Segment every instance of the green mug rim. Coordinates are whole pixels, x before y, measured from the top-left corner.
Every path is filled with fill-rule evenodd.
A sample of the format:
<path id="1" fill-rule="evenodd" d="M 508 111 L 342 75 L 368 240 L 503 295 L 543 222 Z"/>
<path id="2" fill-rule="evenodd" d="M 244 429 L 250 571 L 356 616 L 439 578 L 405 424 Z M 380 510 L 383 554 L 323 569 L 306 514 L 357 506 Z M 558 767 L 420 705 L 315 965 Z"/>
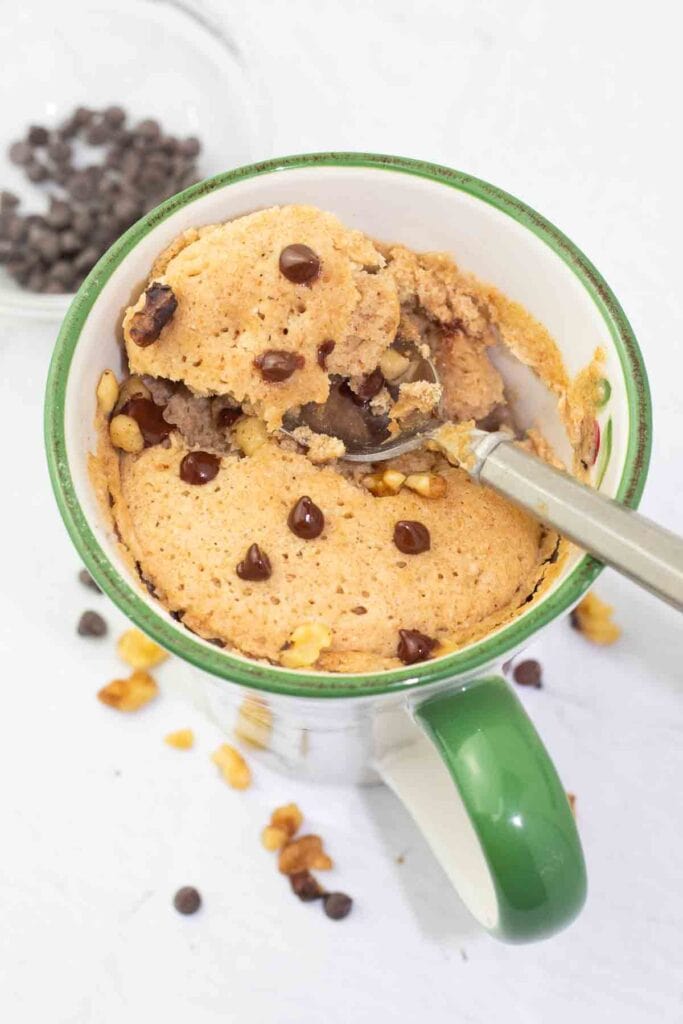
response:
<path id="1" fill-rule="evenodd" d="M 336 698 L 380 695 L 448 681 L 485 667 L 519 646 L 539 629 L 573 606 L 592 584 L 604 566 L 594 558 L 584 555 L 560 586 L 531 611 L 493 634 L 458 652 L 414 666 L 376 673 L 336 674 L 317 672 L 301 673 L 253 661 L 211 646 L 194 635 L 181 633 L 161 609 L 151 608 L 119 573 L 97 541 L 78 501 L 68 463 L 65 432 L 65 397 L 70 367 L 84 324 L 103 287 L 135 246 L 153 229 L 179 209 L 209 193 L 241 181 L 286 170 L 325 167 L 356 167 L 413 175 L 462 191 L 498 209 L 532 232 L 566 263 L 591 297 L 607 327 L 620 360 L 627 393 L 629 417 L 626 460 L 615 498 L 632 508 L 637 508 L 647 476 L 651 449 L 652 421 L 650 391 L 642 356 L 632 328 L 612 290 L 583 252 L 546 218 L 517 198 L 480 178 L 443 166 L 404 157 L 352 152 L 331 152 L 288 156 L 241 167 L 198 183 L 161 204 L 126 231 L 98 262 L 76 294 L 59 331 L 47 379 L 45 407 L 45 439 L 49 472 L 60 513 L 75 547 L 97 583 L 127 617 L 168 650 L 214 676 L 258 691 L 304 698 Z"/>

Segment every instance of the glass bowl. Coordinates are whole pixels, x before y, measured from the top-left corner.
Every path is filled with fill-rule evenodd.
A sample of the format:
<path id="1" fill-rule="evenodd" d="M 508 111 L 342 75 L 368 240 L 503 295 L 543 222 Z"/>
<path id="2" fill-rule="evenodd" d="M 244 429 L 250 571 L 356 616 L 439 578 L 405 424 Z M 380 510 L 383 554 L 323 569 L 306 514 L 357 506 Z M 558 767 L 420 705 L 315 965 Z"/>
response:
<path id="1" fill-rule="evenodd" d="M 260 134 L 264 104 L 256 82 L 251 80 L 242 52 L 227 25 L 212 22 L 199 8 L 186 6 L 177 0 L 95 0 L 84 5 L 45 2 L 6 8 L 0 30 L 3 58 L 0 74 L 0 92 L 12 100 L 4 105 L 0 141 L 0 187 L 18 193 L 27 212 L 43 212 L 46 205 L 42 186 L 27 182 L 21 169 L 11 164 L 6 153 L 10 143 L 23 137 L 30 124 L 56 125 L 79 104 L 95 108 L 120 103 L 134 121 L 148 117 L 158 118 L 166 132 L 180 136 L 195 135 L 203 142 L 198 171 L 206 177 L 252 162 L 257 156 L 265 155 Z M 0 314 L 60 321 L 73 295 L 32 293 L 15 283 L 0 264 Z"/>

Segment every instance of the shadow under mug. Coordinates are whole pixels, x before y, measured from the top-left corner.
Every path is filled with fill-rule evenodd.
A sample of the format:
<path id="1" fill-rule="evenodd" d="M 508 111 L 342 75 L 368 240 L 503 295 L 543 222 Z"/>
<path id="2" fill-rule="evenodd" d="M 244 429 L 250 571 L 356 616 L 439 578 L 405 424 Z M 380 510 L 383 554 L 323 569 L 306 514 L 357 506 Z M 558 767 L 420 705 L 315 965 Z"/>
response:
<path id="1" fill-rule="evenodd" d="M 342 221 L 380 239 L 395 239 L 416 250 L 451 250 L 462 265 L 518 301 L 551 330 L 571 375 L 590 362 L 598 345 L 605 350 L 605 402 L 598 416 L 601 444 L 592 483 L 633 508 L 638 504 L 647 473 L 651 430 L 649 391 L 641 356 L 626 317 L 608 286 L 584 255 L 555 227 L 522 202 L 491 185 L 455 170 L 403 158 L 349 152 L 286 157 L 231 171 L 190 188 L 150 213 L 121 237 L 95 267 L 76 296 L 61 328 L 48 378 L 45 413 L 47 456 L 57 503 L 74 544 L 99 585 L 133 622 L 164 646 L 200 670 L 187 674 L 191 695 L 228 732 L 235 730 L 275 767 L 313 779 L 356 782 L 386 781 L 406 804 L 468 908 L 491 934 L 514 943 L 542 938 L 570 923 L 583 904 L 587 884 L 582 850 L 566 794 L 538 734 L 514 694 L 495 670 L 536 632 L 575 604 L 600 572 L 600 564 L 576 550 L 551 589 L 516 618 L 487 637 L 443 658 L 387 672 L 359 675 L 296 672 L 256 663 L 218 648 L 187 631 L 131 579 L 89 483 L 86 458 L 95 445 L 94 418 L 95 387 L 102 369 L 119 366 L 117 330 L 121 314 L 158 253 L 181 231 L 276 204 L 307 203 L 336 213 Z M 552 401 L 524 367 L 509 365 L 518 398 L 514 412 L 523 424 L 537 422 L 561 453 L 566 443 Z"/>

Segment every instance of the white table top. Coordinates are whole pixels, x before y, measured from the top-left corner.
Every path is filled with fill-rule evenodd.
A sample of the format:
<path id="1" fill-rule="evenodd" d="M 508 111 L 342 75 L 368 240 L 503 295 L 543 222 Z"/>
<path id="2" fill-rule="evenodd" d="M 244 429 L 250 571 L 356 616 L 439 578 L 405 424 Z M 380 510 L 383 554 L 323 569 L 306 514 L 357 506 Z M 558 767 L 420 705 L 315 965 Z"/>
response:
<path id="1" fill-rule="evenodd" d="M 683 634 L 678 616 L 612 574 L 604 574 L 597 591 L 615 604 L 625 636 L 612 650 L 593 648 L 560 622 L 529 650 L 545 666 L 546 688 L 521 694 L 570 789 L 575 792 L 591 882 L 587 908 L 569 932 L 536 947 L 505 948 L 473 926 L 402 807 L 387 790 L 303 786 L 258 768 L 253 790 L 237 794 L 223 785 L 208 759 L 219 733 L 180 700 L 176 685 L 191 669 L 175 661 L 158 670 L 163 697 L 138 715 L 123 719 L 97 702 L 94 692 L 120 670 L 111 641 L 87 642 L 74 635 L 83 608 L 103 609 L 114 636 L 125 624 L 116 609 L 75 582 L 79 564 L 59 519 L 48 485 L 41 444 L 42 389 L 54 333 L 50 326 L 4 321 L 0 325 L 0 372 L 4 445 L 0 515 L 4 543 L 0 614 L 4 707 L 0 744 L 2 808 L 0 871 L 0 1016 L 6 1021 L 111 1024 L 147 1022 L 302 1024 L 419 1020 L 475 1024 L 619 1020 L 623 1024 L 683 1020 L 681 833 L 683 829 Z M 520 2 L 361 2 L 233 0 L 225 18 L 271 98 L 270 141 L 261 156 L 334 148 L 395 152 L 450 164 L 495 182 L 544 212 L 588 253 L 614 288 L 632 321 L 648 362 L 656 411 L 655 447 L 643 511 L 680 530 L 683 452 L 678 428 L 683 367 L 680 239 L 683 235 L 679 136 L 680 52 L 669 5 Z M 353 915 L 338 925 L 292 897 L 257 838 L 272 806 L 296 799 L 339 863 L 334 883 L 357 898 Z M 201 914 L 183 919 L 171 907 L 173 892 L 182 884 L 196 884 L 205 899 Z M 192 725 L 199 739 L 193 752 L 175 752 L 161 742 L 167 730 Z"/>

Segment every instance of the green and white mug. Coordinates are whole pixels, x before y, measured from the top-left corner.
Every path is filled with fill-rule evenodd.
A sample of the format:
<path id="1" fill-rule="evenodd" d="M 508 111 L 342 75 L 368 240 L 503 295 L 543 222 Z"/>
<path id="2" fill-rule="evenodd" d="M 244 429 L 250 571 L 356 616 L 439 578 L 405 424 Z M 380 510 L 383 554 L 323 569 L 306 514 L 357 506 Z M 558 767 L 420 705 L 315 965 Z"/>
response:
<path id="1" fill-rule="evenodd" d="M 96 442 L 93 422 L 96 383 L 103 368 L 119 366 L 118 326 L 122 312 L 156 256 L 177 234 L 189 227 L 233 218 L 258 208 L 287 203 L 315 204 L 381 240 L 397 240 L 417 250 L 452 250 L 460 264 L 520 302 L 549 328 L 572 374 L 589 363 L 598 344 L 606 350 L 604 404 L 599 414 L 601 445 L 593 482 L 608 494 L 635 508 L 647 474 L 651 428 L 648 386 L 638 346 L 624 314 L 608 286 L 588 260 L 560 231 L 525 204 L 491 185 L 454 170 L 407 159 L 366 154 L 336 153 L 289 157 L 231 171 L 193 187 L 162 205 L 131 228 L 98 263 L 76 296 L 60 331 L 49 376 L 46 401 L 46 443 L 51 476 L 60 511 L 77 550 L 102 589 L 145 632 L 199 670 L 191 674 L 192 694 L 229 733 L 249 700 L 260 718 L 259 753 L 280 769 L 318 780 L 358 782 L 386 781 L 408 807 L 468 908 L 487 930 L 502 940 L 517 942 L 542 938 L 570 923 L 584 903 L 586 880 L 582 850 L 566 794 L 542 742 L 513 692 L 496 672 L 500 664 L 552 620 L 570 610 L 598 575 L 601 565 L 577 551 L 551 589 L 511 623 L 455 653 L 414 666 L 368 675 L 327 675 L 258 664 L 218 648 L 189 633 L 131 579 L 89 484 L 87 459 Z M 526 369 L 509 361 L 503 371 L 512 376 L 521 423 L 539 422 L 561 454 L 567 445 L 552 400 Z"/>

